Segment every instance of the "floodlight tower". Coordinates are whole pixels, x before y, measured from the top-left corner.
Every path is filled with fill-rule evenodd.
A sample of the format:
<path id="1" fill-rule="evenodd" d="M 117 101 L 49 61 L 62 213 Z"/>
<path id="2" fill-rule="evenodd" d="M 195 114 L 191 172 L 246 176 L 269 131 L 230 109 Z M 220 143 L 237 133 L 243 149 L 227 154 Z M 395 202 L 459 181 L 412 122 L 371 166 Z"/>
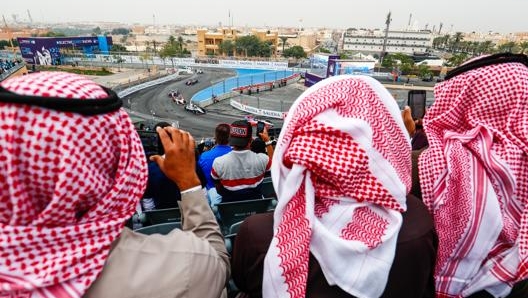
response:
<path id="1" fill-rule="evenodd" d="M 387 15 L 385 25 L 386 23 L 385 33 L 384 37 L 382 50 L 380 54 L 380 60 L 379 58 L 380 68 L 383 61 L 383 58 L 386 51 L 386 46 L 388 37 L 389 27 L 392 20 L 391 17 L 391 13 L 389 10 L 389 13 Z"/>

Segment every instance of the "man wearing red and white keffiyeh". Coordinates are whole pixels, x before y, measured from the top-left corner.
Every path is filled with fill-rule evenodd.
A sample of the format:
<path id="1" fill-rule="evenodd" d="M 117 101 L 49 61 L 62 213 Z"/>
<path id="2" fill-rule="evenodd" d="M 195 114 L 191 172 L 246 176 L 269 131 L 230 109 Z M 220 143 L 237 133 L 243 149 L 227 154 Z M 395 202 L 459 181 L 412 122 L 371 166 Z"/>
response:
<path id="1" fill-rule="evenodd" d="M 0 103 L 0 297 L 81 297 L 102 270 L 112 244 L 119 236 L 127 219 L 133 214 L 137 202 L 142 195 L 146 182 L 146 162 L 141 142 L 126 112 L 122 108 L 103 114 L 88 116 L 70 112 L 62 112 L 33 105 L 5 102 Z M 21 97 L 62 98 L 78 101 L 87 100 L 104 100 L 109 96 L 102 87 L 81 76 L 64 73 L 41 73 L 9 79 L 0 84 L 3 90 Z"/>
<path id="2" fill-rule="evenodd" d="M 263 297 L 305 297 L 309 252 L 313 254 L 319 263 L 328 282 L 357 297 L 378 297 L 383 293 L 394 257 L 397 238 L 402 222 L 401 212 L 406 211 L 406 197 L 411 185 L 410 141 L 397 104 L 388 91 L 375 79 L 364 76 L 337 76 L 322 81 L 304 92 L 290 109 L 277 144 L 272 165 L 272 179 L 279 201 L 274 214 L 274 236 L 266 256 L 264 267 Z"/>
<path id="3" fill-rule="evenodd" d="M 439 249 L 435 272 L 437 297 L 466 297 L 483 289 L 495 297 L 504 297 L 510 293 L 513 284 L 528 277 L 528 133 L 528 67 L 520 63 L 501 63 L 467 70 L 435 86 L 435 102 L 424 117 L 424 126 L 429 142 L 429 149 L 422 154 L 418 162 L 424 202 L 433 215 L 439 238 Z"/>

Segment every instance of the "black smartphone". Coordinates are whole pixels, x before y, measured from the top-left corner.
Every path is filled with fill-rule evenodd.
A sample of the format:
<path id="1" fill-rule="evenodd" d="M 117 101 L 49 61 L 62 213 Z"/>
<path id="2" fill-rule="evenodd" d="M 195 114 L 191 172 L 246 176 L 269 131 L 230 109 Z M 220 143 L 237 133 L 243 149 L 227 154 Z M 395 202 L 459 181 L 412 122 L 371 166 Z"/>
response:
<path id="1" fill-rule="evenodd" d="M 256 133 L 256 137 L 260 137 L 260 133 L 262 133 L 263 132 L 265 127 L 265 123 L 261 121 L 258 121 L 257 124 Z"/>
<path id="2" fill-rule="evenodd" d="M 411 108 L 411 112 L 413 119 L 419 119 L 423 118 L 425 114 L 426 102 L 426 91 L 424 90 L 410 90 L 408 93 L 408 100 L 407 105 Z"/>

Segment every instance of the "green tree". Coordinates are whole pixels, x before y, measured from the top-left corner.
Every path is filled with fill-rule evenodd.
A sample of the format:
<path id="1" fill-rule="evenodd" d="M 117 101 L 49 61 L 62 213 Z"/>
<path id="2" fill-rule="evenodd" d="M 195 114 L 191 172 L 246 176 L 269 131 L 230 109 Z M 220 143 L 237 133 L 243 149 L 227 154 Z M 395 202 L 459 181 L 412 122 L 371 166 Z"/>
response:
<path id="1" fill-rule="evenodd" d="M 494 45 L 492 42 L 493 41 L 486 40 L 488 41 L 481 42 L 478 47 L 477 51 L 479 55 L 482 54 L 488 54 L 492 52 L 493 51 Z"/>
<path id="2" fill-rule="evenodd" d="M 410 72 L 414 69 L 414 63 L 413 58 L 409 56 L 401 53 L 395 53 L 391 54 L 387 54 L 383 59 L 382 66 L 390 68 L 399 67 L 399 68 L 404 74 Z"/>
<path id="3" fill-rule="evenodd" d="M 287 49 L 283 52 L 283 56 L 286 57 L 293 57 L 297 59 L 301 58 L 305 58 L 307 56 L 305 52 L 304 51 L 303 47 L 299 46 L 294 46 L 292 47 Z"/>
<path id="4" fill-rule="evenodd" d="M 128 35 L 130 32 L 130 30 L 126 28 L 117 28 L 113 29 L 110 33 L 113 35 Z"/>
<path id="5" fill-rule="evenodd" d="M 323 53 L 331 53 L 331 51 L 325 48 L 321 47 L 319 49 L 318 47 L 318 52 Z"/>
<path id="6" fill-rule="evenodd" d="M 45 37 L 65 37 L 65 34 L 61 32 L 49 31 L 48 32 L 41 34 L 38 36 Z"/>
<path id="7" fill-rule="evenodd" d="M 171 45 L 170 38 L 169 37 L 169 42 L 165 44 L 159 52 L 159 56 L 164 60 L 168 58 L 170 58 L 172 65 L 173 69 L 175 67 L 174 64 L 174 58 L 177 57 L 178 53 L 176 46 L 172 44 Z"/>
<path id="8" fill-rule="evenodd" d="M 447 61 L 447 66 L 456 67 L 460 65 L 465 61 L 468 59 L 468 55 L 465 53 L 459 53 L 452 55 Z"/>
<path id="9" fill-rule="evenodd" d="M 429 67 L 425 62 L 424 64 L 420 64 L 418 67 L 418 71 L 420 78 L 429 78 L 433 76 L 433 74 Z"/>
<path id="10" fill-rule="evenodd" d="M 457 52 L 459 49 L 460 43 L 462 42 L 463 38 L 463 33 L 461 32 L 456 32 L 452 39 L 452 43 L 451 52 Z"/>
<path id="11" fill-rule="evenodd" d="M 235 48 L 235 43 L 232 42 L 234 41 L 228 40 L 223 40 L 219 45 L 219 49 L 221 53 L 227 56 L 233 56 L 233 55 Z"/>
<path id="12" fill-rule="evenodd" d="M 180 53 L 184 52 L 183 51 L 183 47 L 184 41 L 182 37 L 183 36 L 179 36 L 177 40 L 177 43 Z"/>
<path id="13" fill-rule="evenodd" d="M 127 52 L 127 51 L 126 47 L 120 44 L 113 44 L 111 47 L 111 51 L 112 53 L 119 52 Z"/>
<path id="14" fill-rule="evenodd" d="M 507 42 L 502 44 L 498 46 L 498 51 L 501 52 L 508 52 L 512 53 L 514 52 L 516 47 L 516 43 L 512 41 L 511 42 Z"/>
<path id="15" fill-rule="evenodd" d="M 92 30 L 92 35 L 101 35 L 102 33 L 102 31 L 100 27 L 99 26 L 95 28 Z"/>
<path id="16" fill-rule="evenodd" d="M 528 50 L 528 41 L 522 41 L 524 42 L 520 42 L 518 46 L 519 52 L 520 54 L 524 54 L 525 51 Z"/>
<path id="17" fill-rule="evenodd" d="M 285 47 L 287 43 L 286 40 L 287 42 L 288 38 L 287 36 L 279 36 L 280 41 L 281 39 L 282 45 L 282 53 L 284 53 Z"/>

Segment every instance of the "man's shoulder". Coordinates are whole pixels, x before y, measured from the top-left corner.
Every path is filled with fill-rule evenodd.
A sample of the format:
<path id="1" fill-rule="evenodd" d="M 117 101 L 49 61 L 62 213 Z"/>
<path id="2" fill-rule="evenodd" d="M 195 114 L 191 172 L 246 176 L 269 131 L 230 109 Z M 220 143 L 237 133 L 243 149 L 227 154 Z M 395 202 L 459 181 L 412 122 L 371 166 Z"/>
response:
<path id="1" fill-rule="evenodd" d="M 231 150 L 231 148 L 214 147 L 212 149 L 202 153 L 200 159 L 216 158 L 224 155 L 230 152 Z"/>
<path id="2" fill-rule="evenodd" d="M 214 164 L 223 163 L 230 159 L 231 157 L 229 156 L 233 155 L 233 152 L 235 151 L 231 151 L 215 158 L 214 160 Z"/>

